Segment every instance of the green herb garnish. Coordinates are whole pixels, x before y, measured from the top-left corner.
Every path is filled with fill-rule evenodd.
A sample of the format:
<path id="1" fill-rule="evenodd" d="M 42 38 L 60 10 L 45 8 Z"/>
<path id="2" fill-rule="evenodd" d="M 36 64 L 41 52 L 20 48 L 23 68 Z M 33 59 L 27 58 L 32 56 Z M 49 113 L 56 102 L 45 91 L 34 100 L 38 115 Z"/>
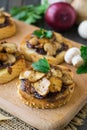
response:
<path id="1" fill-rule="evenodd" d="M 87 65 L 83 64 L 85 65 L 80 66 L 77 70 L 77 73 L 80 74 L 87 73 Z"/>
<path id="2" fill-rule="evenodd" d="M 81 46 L 80 50 L 81 52 L 81 57 L 83 58 L 84 62 L 87 62 L 87 46 Z"/>
<path id="3" fill-rule="evenodd" d="M 49 4 L 48 5 L 48 0 L 44 0 L 44 4 L 42 5 L 36 5 L 38 6 L 34 5 L 27 5 L 19 7 L 14 7 L 10 10 L 10 14 L 15 18 L 19 20 L 24 21 L 24 22 L 29 24 L 34 23 L 39 19 L 41 19 L 45 13 L 47 8 L 48 8 Z"/>
<path id="4" fill-rule="evenodd" d="M 87 73 L 87 46 L 81 46 L 80 50 L 81 52 L 81 57 L 83 58 L 84 62 L 84 64 L 79 67 L 76 72 L 79 74 Z"/>
<path id="5" fill-rule="evenodd" d="M 39 59 L 39 61 L 32 64 L 32 67 L 36 70 L 44 73 L 48 73 L 50 69 L 50 66 L 47 60 L 45 59 L 47 58 L 42 58 L 44 59 Z"/>
<path id="6" fill-rule="evenodd" d="M 51 38 L 53 36 L 53 32 L 51 31 L 47 31 L 43 29 L 39 29 L 41 30 L 36 30 L 32 33 L 39 38 L 45 38 L 43 37 L 47 38 Z"/>

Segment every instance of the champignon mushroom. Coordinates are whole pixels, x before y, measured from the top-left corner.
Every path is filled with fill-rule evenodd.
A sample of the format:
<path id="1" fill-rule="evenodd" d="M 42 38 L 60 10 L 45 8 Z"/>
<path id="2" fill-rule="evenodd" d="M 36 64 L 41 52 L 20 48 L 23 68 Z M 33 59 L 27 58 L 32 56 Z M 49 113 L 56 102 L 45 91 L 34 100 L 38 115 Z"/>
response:
<path id="1" fill-rule="evenodd" d="M 61 78 L 62 76 L 62 71 L 61 70 L 52 68 L 51 71 L 53 76 Z"/>
<path id="2" fill-rule="evenodd" d="M 84 60 L 83 59 L 80 55 L 77 55 L 72 58 L 72 62 L 73 66 L 78 67 L 79 67 L 84 64 Z"/>
<path id="3" fill-rule="evenodd" d="M 31 45 L 37 45 L 38 41 L 39 40 L 35 37 L 34 37 L 30 39 L 29 42 Z"/>
<path id="4" fill-rule="evenodd" d="M 1 43 L 0 45 L 0 52 L 4 51 L 3 50 L 3 47 Z"/>
<path id="5" fill-rule="evenodd" d="M 44 77 L 45 75 L 45 73 L 37 72 L 33 70 L 28 70 L 23 73 L 22 74 L 20 77 L 20 79 L 26 78 L 27 79 L 31 82 L 35 82 Z"/>
<path id="6" fill-rule="evenodd" d="M 50 85 L 50 92 L 60 92 L 62 87 L 62 80 L 56 77 L 51 77 L 50 80 L 51 84 Z"/>
<path id="7" fill-rule="evenodd" d="M 66 72 L 68 71 L 64 71 L 63 73 L 62 80 L 65 85 L 69 85 L 73 83 L 73 80 L 70 74 L 68 73 Z"/>
<path id="8" fill-rule="evenodd" d="M 66 62 L 67 63 L 71 64 L 72 62 L 72 58 L 77 55 L 80 55 L 80 49 L 76 47 L 73 47 L 69 49 L 66 53 L 64 57 L 64 58 Z"/>
<path id="9" fill-rule="evenodd" d="M 11 53 L 11 54 L 16 52 L 17 50 L 16 44 L 12 43 L 3 43 L 2 45 L 4 49 L 7 53 Z"/>
<path id="10" fill-rule="evenodd" d="M 47 95 L 49 91 L 50 81 L 48 79 L 44 78 L 42 80 L 38 81 L 35 83 L 34 82 L 34 87 L 37 93 L 41 95 L 42 96 L 43 96 Z"/>
<path id="11" fill-rule="evenodd" d="M 8 58 L 6 53 L 0 53 L 0 60 L 4 62 L 4 60 L 5 62 Z"/>
<path id="12" fill-rule="evenodd" d="M 4 63 L 7 64 L 7 63 L 11 64 L 15 63 L 16 59 L 14 55 L 10 54 L 7 54 L 7 58 L 8 57 L 6 62 Z"/>
<path id="13" fill-rule="evenodd" d="M 46 43 L 44 46 L 44 50 L 48 53 L 46 54 L 52 56 L 56 54 L 56 46 L 50 43 Z"/>

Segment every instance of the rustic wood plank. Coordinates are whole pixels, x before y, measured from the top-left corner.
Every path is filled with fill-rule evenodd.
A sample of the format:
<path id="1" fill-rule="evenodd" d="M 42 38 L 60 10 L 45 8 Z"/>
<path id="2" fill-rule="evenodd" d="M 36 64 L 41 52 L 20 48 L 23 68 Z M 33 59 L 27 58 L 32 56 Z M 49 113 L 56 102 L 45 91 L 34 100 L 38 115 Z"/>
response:
<path id="1" fill-rule="evenodd" d="M 18 81 L 18 79 L 16 79 L 6 84 L 2 85 L 0 85 L 0 107 L 5 110 L 11 113 L 19 118 L 24 121 L 37 128 L 41 130 L 59 130 L 70 122 L 70 121 L 79 111 L 87 102 L 87 74 L 79 75 L 77 75 L 75 71 L 75 67 L 68 65 L 69 68 L 72 69 L 72 70 L 74 74 L 74 80 L 76 84 L 75 90 L 71 99 L 70 102 L 69 102 L 65 105 L 64 106 L 57 109 L 55 109 L 49 110 L 51 109 L 44 110 L 36 109 L 32 109 L 29 107 L 23 104 L 19 97 L 18 97 L 16 84 Z M 24 36 L 36 29 L 38 29 L 34 26 L 28 25 L 22 22 L 20 22 L 16 21 L 17 29 L 17 33 L 12 37 L 5 40 L 10 41 L 17 44 L 18 46 L 21 44 L 19 44 Z M 79 44 L 75 43 L 76 42 L 71 41 L 72 45 L 78 47 L 79 47 Z"/>

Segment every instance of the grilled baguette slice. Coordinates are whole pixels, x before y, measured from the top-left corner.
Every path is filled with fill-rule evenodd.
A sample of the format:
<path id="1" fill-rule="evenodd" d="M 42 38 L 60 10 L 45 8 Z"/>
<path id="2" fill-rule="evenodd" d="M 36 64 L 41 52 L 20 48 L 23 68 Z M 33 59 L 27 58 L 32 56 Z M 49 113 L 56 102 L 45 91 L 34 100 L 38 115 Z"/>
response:
<path id="1" fill-rule="evenodd" d="M 62 86 L 60 91 L 58 88 L 58 91 L 54 89 L 54 92 L 52 87 L 52 91 L 49 86 L 49 93 L 47 88 L 45 89 L 46 85 L 47 86 L 46 82 L 44 83 L 44 87 L 42 91 L 42 95 L 43 94 L 43 90 L 47 92 L 44 94 L 48 94 L 42 97 L 40 94 L 39 97 L 40 95 L 39 99 L 36 95 L 34 95 L 35 94 L 36 94 L 40 91 L 41 93 L 41 89 L 34 92 L 34 94 L 33 94 L 32 89 L 33 83 L 31 86 L 30 83 L 30 77 L 29 78 L 27 74 L 27 76 L 23 76 L 23 73 L 29 72 L 30 73 L 29 71 L 29 69 L 27 69 L 23 72 L 20 75 L 20 80 L 18 82 L 17 86 L 18 90 L 18 94 L 20 98 L 21 100 L 22 98 L 23 103 L 31 107 L 36 108 L 45 109 L 56 108 L 61 106 L 67 103 L 71 98 L 74 91 L 75 85 L 75 84 L 72 78 L 73 78 L 73 74 L 72 71 L 71 71 L 67 68 L 63 66 L 56 66 L 58 67 L 61 72 L 62 70 L 62 75 L 60 75 L 59 71 L 58 74 L 56 75 L 54 77 L 56 76 L 56 79 L 58 75 L 58 79 L 60 78 L 63 83 L 62 85 L 64 85 L 67 84 L 65 89 L 64 90 L 64 86 Z M 47 78 L 50 82 L 50 78 L 54 76 L 53 75 L 52 73 L 50 76 L 50 77 L 46 75 L 43 75 L 45 76 L 41 78 L 34 82 L 38 82 L 37 83 L 45 78 Z M 51 85 L 53 83 L 50 83 L 50 87 Z M 32 91 L 30 93 L 30 88 Z M 29 73 L 29 77 L 30 75 Z M 26 79 L 27 77 L 27 81 Z M 26 88 L 27 86 L 27 90 Z M 37 88 L 39 89 L 39 87 Z M 55 82 L 56 84 L 56 81 Z"/>
<path id="2" fill-rule="evenodd" d="M 16 25 L 14 21 L 11 17 L 10 15 L 5 12 L 0 12 L 0 40 L 6 38 L 13 36 L 16 32 Z"/>
<path id="3" fill-rule="evenodd" d="M 1 69 L 0 70 L 0 84 L 6 83 L 10 81 L 19 76 L 20 72 L 26 67 L 26 64 L 24 58 L 21 58 L 15 62 L 16 63 L 12 65 L 12 66 Z"/>
<path id="4" fill-rule="evenodd" d="M 43 38 L 37 38 L 36 36 L 32 36 L 32 34 L 27 34 L 29 35 L 25 36 L 20 45 L 20 49 L 22 54 L 24 55 L 26 59 L 32 62 L 36 62 L 37 61 L 41 58 L 45 57 L 51 65 L 52 64 L 59 64 L 64 62 L 64 56 L 67 50 L 68 49 L 72 47 L 71 42 L 67 40 L 64 38 L 63 37 L 61 34 L 55 33 L 54 32 L 54 37 L 49 39 Z M 39 49 L 39 53 L 38 51 Z"/>

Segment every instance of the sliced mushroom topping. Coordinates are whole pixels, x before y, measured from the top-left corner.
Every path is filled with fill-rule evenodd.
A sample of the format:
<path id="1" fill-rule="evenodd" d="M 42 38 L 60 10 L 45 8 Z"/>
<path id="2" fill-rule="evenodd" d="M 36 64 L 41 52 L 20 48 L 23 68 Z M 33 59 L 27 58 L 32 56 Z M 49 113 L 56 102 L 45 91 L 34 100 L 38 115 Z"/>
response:
<path id="1" fill-rule="evenodd" d="M 50 92 L 60 92 L 62 87 L 62 80 L 58 79 L 60 78 L 55 77 L 51 77 L 50 80 L 51 83 L 50 88 Z"/>
<path id="2" fill-rule="evenodd" d="M 53 76 L 60 78 L 62 77 L 62 71 L 61 70 L 52 68 L 51 71 Z"/>
<path id="3" fill-rule="evenodd" d="M 41 38 L 39 39 L 38 40 L 41 45 L 44 45 L 47 41 L 48 43 L 48 39 Z"/>
<path id="4" fill-rule="evenodd" d="M 44 77 L 45 75 L 45 73 L 35 72 L 37 71 L 31 70 L 27 70 L 29 71 L 25 71 L 20 77 L 20 79 L 24 79 L 24 78 L 29 80 L 31 82 L 35 82 Z"/>
<path id="5" fill-rule="evenodd" d="M 8 59 L 7 60 L 5 63 L 6 64 L 11 64 L 15 63 L 16 59 L 14 55 L 10 54 L 7 54 Z"/>
<path id="6" fill-rule="evenodd" d="M 50 42 L 55 42 L 56 41 L 56 37 L 54 33 L 53 34 L 53 35 L 51 39 L 50 40 L 49 38 Z"/>
<path id="7" fill-rule="evenodd" d="M 57 33 L 57 35 L 55 32 L 56 41 L 60 43 L 64 41 L 63 36 L 62 35 Z"/>
<path id="8" fill-rule="evenodd" d="M 61 49 L 62 45 L 58 42 L 54 42 L 53 45 L 54 43 L 56 47 L 56 51 L 59 49 Z"/>
<path id="9" fill-rule="evenodd" d="M 54 43 L 54 45 L 50 43 L 46 43 L 44 46 L 44 50 L 48 53 L 46 54 L 52 56 L 56 54 L 56 45 Z"/>
<path id="10" fill-rule="evenodd" d="M 29 43 L 33 45 L 37 45 L 38 43 L 38 39 L 35 37 L 31 38 L 31 40 L 30 38 Z"/>
<path id="11" fill-rule="evenodd" d="M 0 45 L 0 52 L 4 51 L 3 50 L 3 47 L 1 43 Z"/>
<path id="12" fill-rule="evenodd" d="M 8 66 L 7 70 L 8 68 L 8 73 L 11 74 L 12 73 L 12 69 L 11 66 Z"/>
<path id="13" fill-rule="evenodd" d="M 35 83 L 34 82 L 34 87 L 37 93 L 41 95 L 42 96 L 46 96 L 48 94 L 49 90 L 50 83 L 48 79 L 44 78 L 43 79 Z"/>
<path id="14" fill-rule="evenodd" d="M 8 58 L 7 54 L 5 53 L 0 53 L 0 61 L 4 61 L 3 62 L 7 60 Z"/>
<path id="15" fill-rule="evenodd" d="M 5 22 L 5 18 L 6 17 L 2 16 L 0 18 L 0 24 L 3 24 Z"/>
<path id="16" fill-rule="evenodd" d="M 48 78 L 49 80 L 52 75 L 51 71 L 49 71 L 46 76 L 47 80 Z"/>
<path id="17" fill-rule="evenodd" d="M 22 71 L 20 77 L 18 78 L 22 80 L 23 79 L 27 79 L 32 76 L 30 76 L 32 72 L 32 70 L 27 70 L 23 72 Z M 29 79 L 28 81 L 30 82 Z"/>
<path id="18" fill-rule="evenodd" d="M 30 70 L 28 71 L 27 69 L 25 72 L 21 72 L 20 76 L 19 77 L 20 80 L 24 79 L 28 79 L 29 76 L 31 72 Z"/>
<path id="19" fill-rule="evenodd" d="M 40 79 L 44 77 L 46 75 L 44 73 L 36 72 L 37 71 L 32 71 L 29 76 L 28 78 L 30 82 L 35 82 Z"/>
<path id="20" fill-rule="evenodd" d="M 12 43 L 6 43 L 2 44 L 2 45 L 4 49 L 7 53 L 15 53 L 17 50 L 16 44 Z"/>
<path id="21" fill-rule="evenodd" d="M 73 80 L 71 76 L 68 72 L 64 71 L 63 73 L 63 77 L 62 78 L 63 82 L 65 85 L 69 85 L 73 83 Z"/>
<path id="22" fill-rule="evenodd" d="M 62 51 L 62 52 L 56 55 L 56 59 L 58 59 L 57 64 L 59 64 L 63 62 L 64 60 L 64 56 L 66 52 L 64 51 Z"/>

